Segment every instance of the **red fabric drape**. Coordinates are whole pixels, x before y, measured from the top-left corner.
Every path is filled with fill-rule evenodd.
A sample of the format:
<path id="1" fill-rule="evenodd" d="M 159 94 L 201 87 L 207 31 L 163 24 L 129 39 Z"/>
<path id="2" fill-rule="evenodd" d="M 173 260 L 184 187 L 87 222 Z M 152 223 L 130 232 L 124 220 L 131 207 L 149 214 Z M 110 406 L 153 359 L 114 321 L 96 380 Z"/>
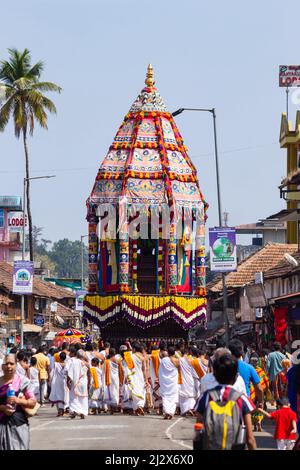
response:
<path id="1" fill-rule="evenodd" d="M 274 321 L 275 337 L 275 341 L 279 342 L 283 347 L 287 342 L 286 338 L 287 322 L 287 317 L 288 307 L 276 307 L 274 310 Z"/>

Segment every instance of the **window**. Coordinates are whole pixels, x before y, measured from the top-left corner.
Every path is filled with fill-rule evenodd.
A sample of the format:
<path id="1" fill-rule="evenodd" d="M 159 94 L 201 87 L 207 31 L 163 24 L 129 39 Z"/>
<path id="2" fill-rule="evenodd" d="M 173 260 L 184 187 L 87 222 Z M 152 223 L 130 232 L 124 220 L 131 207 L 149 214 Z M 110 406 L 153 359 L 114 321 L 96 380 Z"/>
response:
<path id="1" fill-rule="evenodd" d="M 2 209 L 0 209 L 0 228 L 3 228 L 4 226 L 4 210 Z"/>

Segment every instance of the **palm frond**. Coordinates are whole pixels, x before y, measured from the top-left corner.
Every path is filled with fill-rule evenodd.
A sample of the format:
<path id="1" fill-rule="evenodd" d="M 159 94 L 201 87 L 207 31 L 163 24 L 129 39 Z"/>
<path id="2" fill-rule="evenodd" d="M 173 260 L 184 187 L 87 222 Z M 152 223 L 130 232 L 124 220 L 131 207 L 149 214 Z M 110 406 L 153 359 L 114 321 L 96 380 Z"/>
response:
<path id="1" fill-rule="evenodd" d="M 30 89 L 28 90 L 26 90 L 26 95 L 25 93 L 26 100 L 29 106 L 40 105 L 42 105 L 43 99 L 44 98 L 43 94 L 38 91 Z"/>
<path id="2" fill-rule="evenodd" d="M 27 88 L 31 88 L 32 82 L 32 80 L 28 78 L 23 76 L 18 79 L 14 81 L 14 87 L 15 87 L 19 90 L 24 90 Z"/>
<path id="3" fill-rule="evenodd" d="M 35 118 L 39 124 L 42 128 L 48 129 L 47 124 L 47 115 L 43 107 L 39 105 L 34 105 L 36 106 L 32 106 L 32 110 L 34 114 Z"/>
<path id="4" fill-rule="evenodd" d="M 57 110 L 55 105 L 51 100 L 44 96 L 43 97 L 43 105 L 50 113 L 55 114 L 57 113 Z"/>
<path id="5" fill-rule="evenodd" d="M 43 61 L 39 61 L 33 66 L 29 69 L 26 75 L 30 78 L 36 81 L 40 76 L 44 68 L 44 63 Z"/>
<path id="6" fill-rule="evenodd" d="M 54 83 L 50 82 L 37 82 L 39 83 L 35 83 L 32 85 L 32 89 L 36 89 L 40 91 L 46 92 L 51 91 L 61 93 L 62 89 L 62 88 Z"/>
<path id="7" fill-rule="evenodd" d="M 20 96 L 16 96 L 14 102 L 14 114 L 15 134 L 17 138 L 19 138 L 21 130 L 26 130 L 27 126 L 27 117 L 26 112 L 25 105 L 22 101 Z"/>
<path id="8" fill-rule="evenodd" d="M 1 133 L 5 128 L 9 121 L 14 104 L 14 96 L 10 98 L 6 101 L 6 102 L 0 109 L 0 129 Z"/>
<path id="9" fill-rule="evenodd" d="M 0 64 L 0 79 L 6 84 L 13 84 L 15 80 L 15 72 L 11 65 L 8 61 L 1 61 Z"/>
<path id="10" fill-rule="evenodd" d="M 1 81 L 0 83 L 0 103 L 6 100 L 12 96 L 15 92 L 15 90 L 12 86 L 8 85 L 1 84 Z"/>

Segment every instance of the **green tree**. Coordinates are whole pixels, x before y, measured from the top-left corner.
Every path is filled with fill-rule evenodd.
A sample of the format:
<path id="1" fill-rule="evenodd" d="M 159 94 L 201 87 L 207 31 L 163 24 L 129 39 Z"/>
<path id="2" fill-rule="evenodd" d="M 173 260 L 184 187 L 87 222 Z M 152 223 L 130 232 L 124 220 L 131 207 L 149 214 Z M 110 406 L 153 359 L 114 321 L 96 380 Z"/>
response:
<path id="1" fill-rule="evenodd" d="M 51 260 L 55 263 L 58 277 L 75 278 L 81 278 L 81 241 L 71 241 L 67 239 L 63 239 L 54 243 L 52 249 L 49 253 Z M 83 245 L 84 253 L 84 276 L 88 275 L 87 274 L 87 266 L 88 256 L 87 247 Z"/>
<path id="2" fill-rule="evenodd" d="M 48 117 L 47 112 L 52 113 L 56 113 L 56 108 L 53 102 L 42 93 L 45 92 L 61 92 L 61 87 L 51 82 L 39 81 L 42 72 L 45 65 L 41 60 L 32 66 L 30 52 L 27 48 L 22 52 L 15 49 L 8 49 L 9 60 L 0 61 L 0 83 L 1 87 L 0 102 L 0 131 L 4 131 L 12 115 L 14 125 L 15 135 L 18 139 L 22 133 L 25 156 L 26 174 L 26 199 L 29 227 L 29 239 L 30 259 L 33 260 L 33 231 L 30 198 L 30 184 L 29 157 L 27 139 L 28 134 L 33 135 L 35 122 L 38 122 L 41 127 L 47 129 L 47 121 Z"/>

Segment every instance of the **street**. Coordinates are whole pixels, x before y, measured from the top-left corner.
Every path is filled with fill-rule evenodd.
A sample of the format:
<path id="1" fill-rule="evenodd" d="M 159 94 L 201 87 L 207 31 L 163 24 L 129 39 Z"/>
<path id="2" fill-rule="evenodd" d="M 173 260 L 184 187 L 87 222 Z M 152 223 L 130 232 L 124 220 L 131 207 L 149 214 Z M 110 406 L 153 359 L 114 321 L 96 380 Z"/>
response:
<path id="1" fill-rule="evenodd" d="M 163 420 L 161 416 L 151 415 L 140 417 L 116 414 L 116 415 L 103 414 L 96 416 L 88 416 L 84 421 L 77 418 L 73 421 L 68 417 L 56 418 L 56 409 L 48 405 L 40 409 L 37 415 L 30 420 L 31 440 L 31 450 L 183 450 L 192 450 L 193 429 L 195 418 L 188 418 L 176 417 L 171 421 Z M 273 427 L 268 420 L 264 420 L 263 427 L 265 432 L 255 434 L 257 441 L 258 448 L 262 450 L 276 449 L 272 435 Z"/>

